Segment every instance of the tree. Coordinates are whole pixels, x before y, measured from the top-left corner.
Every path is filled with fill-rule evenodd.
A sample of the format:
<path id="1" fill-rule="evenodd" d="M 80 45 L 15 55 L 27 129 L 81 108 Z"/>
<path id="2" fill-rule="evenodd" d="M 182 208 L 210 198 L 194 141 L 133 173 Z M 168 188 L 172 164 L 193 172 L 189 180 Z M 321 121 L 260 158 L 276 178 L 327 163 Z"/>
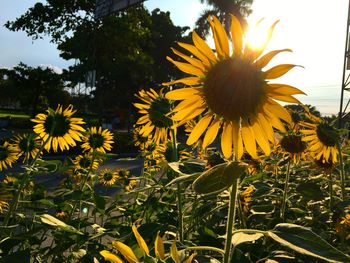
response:
<path id="1" fill-rule="evenodd" d="M 49 1 L 45 4 L 37 4 L 23 15 L 14 21 L 5 24 L 10 30 L 25 30 L 30 37 L 38 38 L 45 34 L 51 36 L 53 42 L 57 43 L 62 57 L 66 59 L 76 59 L 76 64 L 64 72 L 65 79 L 71 82 L 71 86 L 75 86 L 80 82 L 84 82 L 85 73 L 92 70 L 96 70 L 96 89 L 92 94 L 95 103 L 93 109 L 101 113 L 106 109 L 115 107 L 128 108 L 134 99 L 134 93 L 141 88 L 154 87 L 170 79 L 178 78 L 180 73 L 166 60 L 166 55 L 170 54 L 170 49 L 176 41 L 184 41 L 183 37 L 188 28 L 175 26 L 171 20 L 169 12 L 161 12 L 158 8 L 150 14 L 141 4 L 102 19 L 96 20 L 93 16 L 93 6 L 96 1 L 76 1 L 70 4 L 56 1 Z M 67 20 L 67 25 L 63 27 L 62 22 Z M 52 20 L 61 21 L 58 23 Z M 85 16 L 80 15 L 85 12 Z"/>
<path id="2" fill-rule="evenodd" d="M 6 93 L 7 97 L 12 103 L 19 102 L 21 108 L 30 109 L 33 117 L 39 111 L 46 109 L 48 106 L 52 107 L 56 107 L 58 103 L 65 104 L 69 103 L 69 94 L 65 89 L 64 83 L 60 75 L 56 73 L 51 69 L 38 67 L 36 68 L 30 67 L 22 63 L 21 63 L 12 69 L 3 69 L 1 74 L 6 77 L 0 84 L 0 90 L 5 89 L 12 89 L 12 93 Z"/>
<path id="3" fill-rule="evenodd" d="M 229 32 L 231 20 L 230 17 L 231 14 L 237 17 L 237 18 L 245 28 L 246 26 L 246 22 L 244 18 L 249 15 L 252 11 L 251 6 L 254 0 L 200 0 L 201 3 L 205 3 L 210 7 L 204 10 L 199 17 L 196 22 L 196 32 L 204 38 L 209 32 L 210 27 L 207 19 L 210 15 L 214 15 L 218 17 L 220 21 L 224 24 L 226 31 Z"/>

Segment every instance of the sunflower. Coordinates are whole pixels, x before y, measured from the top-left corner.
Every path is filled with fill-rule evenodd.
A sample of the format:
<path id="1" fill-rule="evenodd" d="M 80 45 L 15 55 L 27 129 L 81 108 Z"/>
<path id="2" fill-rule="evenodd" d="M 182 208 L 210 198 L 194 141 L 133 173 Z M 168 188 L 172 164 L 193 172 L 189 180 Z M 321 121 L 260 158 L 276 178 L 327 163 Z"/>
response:
<path id="1" fill-rule="evenodd" d="M 12 164 L 17 161 L 18 157 L 18 153 L 15 148 L 15 147 L 10 144 L 6 141 L 1 145 L 0 146 L 0 171 L 1 171 L 8 168 L 9 167 L 7 166 L 12 167 Z"/>
<path id="2" fill-rule="evenodd" d="M 310 112 L 308 115 L 310 122 L 303 122 L 300 124 L 306 128 L 306 129 L 300 131 L 306 136 L 302 139 L 309 144 L 308 150 L 309 150 L 314 158 L 323 162 L 333 164 L 337 163 L 338 149 L 337 147 L 340 140 L 340 137 L 336 129 L 328 123 L 324 121 L 320 118 L 313 115 Z"/>
<path id="3" fill-rule="evenodd" d="M 1 214 L 9 208 L 9 203 L 5 201 L 0 200 L 0 214 Z"/>
<path id="4" fill-rule="evenodd" d="M 254 186 L 253 185 L 249 185 L 241 194 L 240 198 L 241 200 L 241 205 L 244 212 L 247 213 L 250 211 L 250 204 L 252 200 L 251 197 L 254 191 L 256 190 Z"/>
<path id="5" fill-rule="evenodd" d="M 113 134 L 107 129 L 102 130 L 102 127 L 96 128 L 98 127 L 90 127 L 92 128 L 88 128 L 87 132 L 83 138 L 83 142 L 85 142 L 80 146 L 82 147 L 84 151 L 88 151 L 92 152 L 95 150 L 102 153 L 106 153 L 106 151 L 110 151 L 113 147 L 110 145 L 114 143 L 113 138 Z"/>
<path id="6" fill-rule="evenodd" d="M 145 151 L 148 147 L 149 144 L 152 143 L 151 139 L 151 135 L 146 136 L 146 137 L 141 135 L 140 132 L 143 127 L 139 125 L 135 125 L 133 131 L 133 137 L 134 145 L 140 149 L 141 151 Z"/>
<path id="7" fill-rule="evenodd" d="M 301 158 L 305 158 L 305 151 L 307 147 L 307 143 L 303 141 L 302 134 L 301 134 L 297 132 L 291 132 L 284 134 L 279 143 L 280 146 L 284 152 L 288 153 L 292 161 L 297 164 L 300 160 Z"/>
<path id="8" fill-rule="evenodd" d="M 272 84 L 268 81 L 279 78 L 297 65 L 283 64 L 264 70 L 266 66 L 274 56 L 282 52 L 291 51 L 290 49 L 275 50 L 263 55 L 262 54 L 271 36 L 277 22 L 272 25 L 269 30 L 269 37 L 261 48 L 254 49 L 244 41 L 242 28 L 237 18 L 232 15 L 231 24 L 231 35 L 233 51 L 230 53 L 229 39 L 222 25 L 215 16 L 210 16 L 209 20 L 214 39 L 216 52 L 215 54 L 204 40 L 200 38 L 196 32 L 192 32 L 193 45 L 184 43 L 178 43 L 180 47 L 190 52 L 191 56 L 186 55 L 173 48 L 174 53 L 187 62 L 176 61 L 169 57 L 166 58 L 182 71 L 192 76 L 165 83 L 163 85 L 171 85 L 181 83 L 186 87 L 168 92 L 165 97 L 171 100 L 181 101 L 173 110 L 172 120 L 185 123 L 194 118 L 202 116 L 187 140 L 187 144 L 192 145 L 205 133 L 202 147 L 205 148 L 213 142 L 221 130 L 221 147 L 225 158 L 230 158 L 234 150 L 235 158 L 240 159 L 243 154 L 244 148 L 253 158 L 257 158 L 257 143 L 266 155 L 270 154 L 270 142 L 274 142 L 274 128 L 285 132 L 284 126 L 281 120 L 290 123 L 291 118 L 287 110 L 274 100 L 295 103 L 300 103 L 292 95 L 305 93 L 294 87 L 283 84 Z"/>
<path id="9" fill-rule="evenodd" d="M 114 171 L 110 169 L 105 169 L 101 171 L 99 175 L 99 180 L 101 184 L 105 185 L 110 186 L 114 185 L 116 181 L 120 178 L 118 174 L 118 171 Z"/>
<path id="10" fill-rule="evenodd" d="M 138 108 L 138 112 L 143 115 L 137 120 L 136 125 L 143 125 L 139 132 L 140 135 L 144 137 L 151 135 L 151 139 L 158 144 L 167 141 L 169 134 L 170 129 L 173 124 L 172 120 L 168 115 L 171 110 L 171 102 L 164 97 L 163 89 L 160 90 L 158 94 L 153 88 L 148 91 L 142 90 L 135 95 L 143 102 L 139 103 L 134 103 L 134 107 Z"/>
<path id="11" fill-rule="evenodd" d="M 13 139 L 12 145 L 17 153 L 18 151 L 18 156 L 24 156 L 24 158 L 23 162 L 26 162 L 30 157 L 33 158 L 38 154 L 41 142 L 40 143 L 40 138 L 33 134 L 25 134 L 23 135 L 16 135 L 14 141 Z"/>
<path id="12" fill-rule="evenodd" d="M 70 145 L 72 147 L 76 146 L 76 141 L 81 141 L 82 133 L 86 130 L 80 125 L 84 124 L 83 119 L 79 118 L 72 117 L 76 110 L 73 110 L 73 106 L 69 105 L 65 110 L 61 105 L 58 105 L 55 111 L 49 107 L 46 114 L 41 113 L 36 115 L 35 119 L 32 119 L 33 122 L 37 123 L 33 129 L 36 134 L 46 143 L 44 147 L 48 152 L 52 148 L 56 153 L 59 146 L 62 152 L 64 149 L 69 150 Z"/>
<path id="13" fill-rule="evenodd" d="M 94 159 L 92 164 L 92 155 L 88 153 L 87 154 L 81 155 L 76 156 L 74 160 L 72 160 L 73 165 L 74 163 L 74 168 L 79 170 L 84 169 L 90 169 L 90 167 L 94 170 L 96 170 L 98 168 L 99 164 L 98 160 Z"/>

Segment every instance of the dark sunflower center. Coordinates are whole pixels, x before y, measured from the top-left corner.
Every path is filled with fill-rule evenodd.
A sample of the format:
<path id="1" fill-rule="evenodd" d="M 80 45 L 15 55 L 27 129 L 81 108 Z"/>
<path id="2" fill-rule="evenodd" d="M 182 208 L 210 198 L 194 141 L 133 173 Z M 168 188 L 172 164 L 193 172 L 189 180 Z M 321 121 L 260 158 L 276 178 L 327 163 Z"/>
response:
<path id="1" fill-rule="evenodd" d="M 53 137 L 57 137 L 64 136 L 69 131 L 70 127 L 70 120 L 66 117 L 61 114 L 56 114 L 56 113 L 52 115 L 48 115 L 45 121 L 44 125 L 46 133 L 50 133 L 52 130 L 52 135 Z M 52 129 L 53 127 L 53 131 Z"/>
<path id="2" fill-rule="evenodd" d="M 104 141 L 105 143 L 105 138 L 100 134 L 91 134 L 89 138 L 89 143 L 91 147 L 91 148 L 95 149 L 101 147 L 103 147 Z"/>
<path id="3" fill-rule="evenodd" d="M 336 146 L 340 138 L 339 139 L 339 135 L 334 127 L 331 126 L 326 123 L 322 123 L 318 125 L 316 131 L 318 137 L 321 142 L 327 146 L 334 147 L 332 146 Z"/>
<path id="4" fill-rule="evenodd" d="M 294 154 L 302 153 L 306 148 L 306 144 L 302 139 L 300 135 L 292 134 L 288 134 L 290 135 L 285 135 L 281 140 L 280 144 L 283 149 L 284 150 L 289 153 Z"/>
<path id="5" fill-rule="evenodd" d="M 25 152 L 29 152 L 33 150 L 35 147 L 35 143 L 33 139 L 27 138 L 22 138 L 21 140 L 20 138 L 18 145 L 21 151 Z"/>
<path id="6" fill-rule="evenodd" d="M 149 112 L 149 117 L 153 125 L 159 128 L 164 128 L 171 127 L 172 125 L 172 120 L 166 116 L 170 111 L 171 110 L 171 106 L 168 100 L 167 100 L 163 98 L 158 98 L 157 100 L 153 101 L 150 107 Z"/>
<path id="7" fill-rule="evenodd" d="M 266 92 L 263 86 L 264 82 L 261 76 L 261 71 L 249 62 L 239 58 L 231 59 L 231 58 L 219 62 L 210 69 L 204 81 L 204 97 L 210 109 L 215 113 L 231 121 L 241 118 L 255 116 L 259 111 L 266 98 Z"/>
<path id="8" fill-rule="evenodd" d="M 79 163 L 80 167 L 85 168 L 89 168 L 91 164 L 91 160 L 85 157 L 81 158 L 83 159 L 80 159 Z"/>
<path id="9" fill-rule="evenodd" d="M 110 172 L 108 172 L 104 174 L 104 179 L 105 181 L 109 181 L 113 179 L 113 174 Z"/>
<path id="10" fill-rule="evenodd" d="M 0 160 L 5 160 L 9 155 L 9 151 L 6 147 L 0 146 Z"/>

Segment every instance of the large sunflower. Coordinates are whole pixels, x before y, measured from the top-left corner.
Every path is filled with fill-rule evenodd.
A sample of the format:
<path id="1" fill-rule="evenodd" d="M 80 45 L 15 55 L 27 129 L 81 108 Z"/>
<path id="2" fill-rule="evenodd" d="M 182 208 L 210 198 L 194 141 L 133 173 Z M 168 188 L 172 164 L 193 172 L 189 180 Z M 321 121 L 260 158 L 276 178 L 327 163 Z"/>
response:
<path id="1" fill-rule="evenodd" d="M 35 119 L 32 119 L 33 122 L 37 123 L 33 129 L 36 134 L 46 143 L 44 147 L 48 152 L 52 148 L 56 153 L 59 146 L 60 150 L 69 150 L 70 145 L 72 147 L 76 146 L 76 141 L 81 141 L 82 133 L 86 130 L 80 125 L 84 124 L 83 119 L 79 118 L 72 117 L 76 110 L 73 110 L 73 106 L 69 105 L 66 109 L 63 109 L 62 105 L 58 105 L 55 111 L 49 107 L 46 114 L 41 113 L 36 115 Z"/>
<path id="2" fill-rule="evenodd" d="M 213 142 L 222 127 L 221 146 L 225 158 L 230 158 L 234 149 L 236 159 L 240 159 L 243 153 L 243 146 L 253 158 L 257 158 L 257 143 L 266 155 L 270 154 L 270 142 L 274 142 L 274 128 L 285 131 L 282 121 L 291 122 L 291 118 L 287 110 L 274 100 L 295 103 L 300 102 L 291 95 L 305 94 L 298 89 L 284 84 L 271 84 L 269 81 L 280 77 L 296 66 L 291 64 L 280 64 L 265 71 L 265 67 L 276 54 L 292 50 L 287 49 L 275 50 L 261 56 L 271 36 L 276 23 L 269 28 L 269 37 L 261 48 L 254 49 L 245 42 L 242 28 L 236 17 L 232 16 L 231 25 L 231 35 L 233 51 L 230 52 L 229 39 L 223 27 L 217 18 L 213 16 L 209 20 L 213 34 L 216 53 L 211 49 L 204 40 L 200 38 L 196 32 L 192 32 L 193 45 L 184 43 L 178 43 L 180 47 L 190 52 L 191 56 L 186 55 L 174 49 L 173 52 L 187 62 L 180 62 L 168 57 L 166 58 L 185 73 L 192 75 L 163 85 L 184 84 L 184 88 L 179 89 L 168 92 L 165 97 L 169 99 L 182 101 L 174 109 L 173 120 L 184 123 L 198 116 L 202 116 L 187 140 L 187 144 L 192 145 L 205 133 L 202 147 L 205 148 Z"/>
<path id="3" fill-rule="evenodd" d="M 18 151 L 18 156 L 24 156 L 23 162 L 27 161 L 30 157 L 33 158 L 38 154 L 41 142 L 37 135 L 31 134 L 24 134 L 22 135 L 16 135 L 14 139 L 13 140 L 12 145 L 17 153 Z"/>
<path id="4" fill-rule="evenodd" d="M 98 127 L 90 127 L 92 128 L 88 128 L 87 133 L 86 133 L 84 138 L 83 139 L 84 143 L 80 146 L 82 147 L 84 151 L 88 151 L 92 152 L 92 151 L 96 150 L 97 152 L 106 153 L 106 151 L 111 151 L 112 147 L 113 146 L 110 145 L 114 143 L 113 138 L 113 134 L 107 129 L 102 130 L 102 127 L 96 128 Z"/>
<path id="5" fill-rule="evenodd" d="M 308 149 L 316 160 L 322 161 L 324 163 L 334 164 L 337 163 L 338 149 L 338 144 L 340 140 L 339 134 L 335 128 L 320 118 L 308 113 L 308 116 L 311 122 L 303 122 L 300 124 L 306 128 L 306 129 L 300 131 L 306 136 L 303 139 L 303 141 L 307 142 L 309 145 Z"/>
<path id="6" fill-rule="evenodd" d="M 149 91 L 141 90 L 135 95 L 143 102 L 139 103 L 134 103 L 134 107 L 138 108 L 138 112 L 143 115 L 137 120 L 136 125 L 143 125 L 139 132 L 140 135 L 147 138 L 150 134 L 152 140 L 157 143 L 161 143 L 166 142 L 169 135 L 170 128 L 173 124 L 173 120 L 167 116 L 171 110 L 171 102 L 163 96 L 164 94 L 162 88 L 158 94 L 155 90 L 151 89 Z"/>
<path id="7" fill-rule="evenodd" d="M 13 146 L 6 141 L 1 145 L 0 146 L 0 171 L 1 171 L 8 168 L 9 167 L 7 166 L 12 167 L 12 164 L 17 161 L 18 157 L 18 153 Z"/>

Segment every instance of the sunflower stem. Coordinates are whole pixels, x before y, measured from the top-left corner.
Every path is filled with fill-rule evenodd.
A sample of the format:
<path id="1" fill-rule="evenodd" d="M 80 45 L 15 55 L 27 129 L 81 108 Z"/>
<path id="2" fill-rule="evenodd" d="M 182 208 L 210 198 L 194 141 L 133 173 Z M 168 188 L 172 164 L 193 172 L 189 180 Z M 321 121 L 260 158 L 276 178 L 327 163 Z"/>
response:
<path id="1" fill-rule="evenodd" d="M 239 181 L 240 180 L 236 179 L 231 187 L 230 193 L 230 197 L 227 223 L 226 236 L 226 240 L 224 252 L 224 257 L 223 262 L 226 263 L 230 262 L 231 256 L 232 253 L 233 255 L 233 249 L 231 250 L 232 245 L 232 241 L 234 225 L 236 213 L 236 204 Z"/>
<path id="2" fill-rule="evenodd" d="M 178 220 L 179 236 L 179 240 L 182 244 L 184 242 L 184 238 L 183 219 L 183 214 L 182 195 L 182 190 L 181 183 L 177 183 L 177 199 L 178 205 L 177 203 L 178 209 Z M 171 129 L 172 143 L 172 161 L 176 162 L 177 160 L 178 162 L 178 153 L 176 135 L 176 128 L 172 128 L 174 129 Z"/>
<path id="3" fill-rule="evenodd" d="M 287 196 L 289 187 L 290 169 L 291 164 L 291 160 L 289 159 L 287 167 L 285 182 L 283 196 L 282 204 L 281 215 L 282 221 L 285 222 L 285 214 L 286 210 Z"/>
<path id="4" fill-rule="evenodd" d="M 80 206 L 79 213 L 79 219 L 80 217 L 81 203 L 82 203 L 81 199 L 83 196 L 83 191 L 86 184 L 88 180 L 88 178 L 92 170 L 95 159 L 96 153 L 95 154 L 95 149 L 93 149 L 91 160 L 91 163 L 89 169 L 86 174 L 79 190 L 80 190 L 81 193 L 80 194 L 79 200 L 77 200 L 75 201 L 68 217 L 68 220 L 70 220 L 79 202 L 79 208 Z"/>
<path id="5" fill-rule="evenodd" d="M 342 199 L 343 201 L 346 200 L 345 183 L 345 169 L 342 155 L 342 151 L 341 147 L 340 142 L 338 142 L 337 146 L 339 153 L 340 172 L 341 189 Z"/>
<path id="6" fill-rule="evenodd" d="M 330 197 L 329 208 L 329 212 L 330 226 L 332 226 L 333 209 L 333 178 L 332 171 L 330 171 L 329 174 L 329 193 Z"/>

